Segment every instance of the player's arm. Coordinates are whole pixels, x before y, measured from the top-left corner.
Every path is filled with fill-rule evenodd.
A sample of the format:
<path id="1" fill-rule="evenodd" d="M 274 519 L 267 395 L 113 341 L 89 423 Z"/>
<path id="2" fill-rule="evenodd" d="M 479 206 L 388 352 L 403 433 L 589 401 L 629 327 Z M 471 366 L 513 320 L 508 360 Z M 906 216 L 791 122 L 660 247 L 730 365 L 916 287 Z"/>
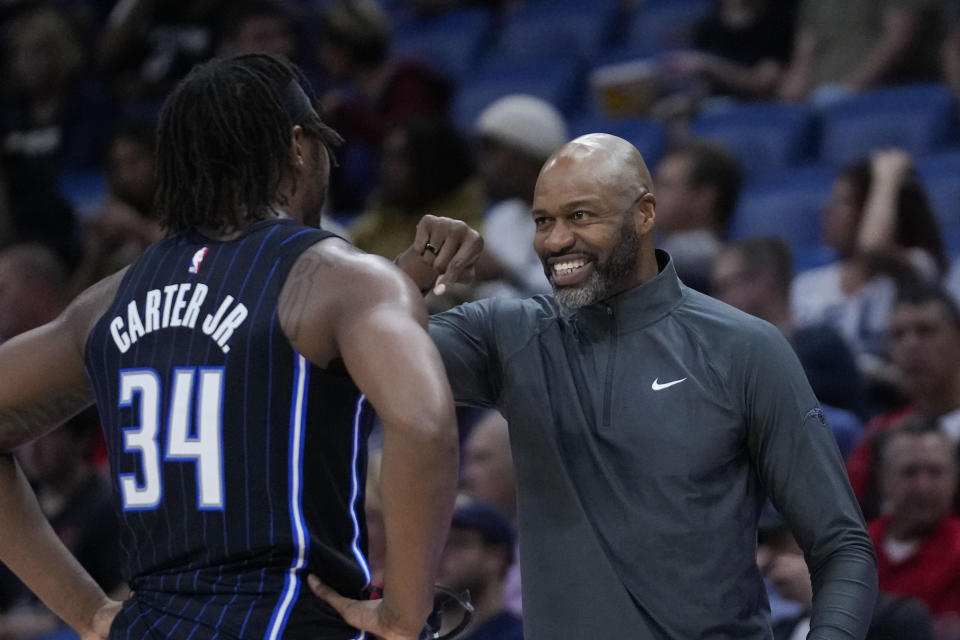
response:
<path id="1" fill-rule="evenodd" d="M 85 370 L 84 353 L 87 336 L 114 296 L 125 270 L 102 280 L 82 293 L 53 321 L 0 344 L 0 428 L 0 453 L 7 453 L 53 429 L 94 403 L 95 396 Z"/>
<path id="2" fill-rule="evenodd" d="M 375 408 L 384 425 L 385 436 L 381 472 L 382 497 L 386 535 L 386 559 L 383 601 L 351 601 L 321 587 L 316 591 L 335 607 L 349 623 L 386 638 L 417 639 L 432 605 L 433 581 L 451 517 L 457 482 L 458 459 L 456 422 L 451 394 L 439 355 L 425 330 L 427 315 L 421 296 L 408 279 L 389 263 L 334 241 L 324 241 L 304 254 L 292 270 L 280 299 L 280 322 L 295 348 L 320 367 L 340 356 L 355 383 Z"/>
<path id="3" fill-rule="evenodd" d="M 93 403 L 94 396 L 83 366 L 83 346 L 91 324 L 91 316 L 114 285 L 109 281 L 88 290 L 53 322 L 0 344 L 0 456 L 0 559 L 53 611 L 85 639 L 104 638 L 119 605 L 111 601 L 63 545 L 40 510 L 33 492 L 11 453 L 14 448 L 45 433 Z"/>

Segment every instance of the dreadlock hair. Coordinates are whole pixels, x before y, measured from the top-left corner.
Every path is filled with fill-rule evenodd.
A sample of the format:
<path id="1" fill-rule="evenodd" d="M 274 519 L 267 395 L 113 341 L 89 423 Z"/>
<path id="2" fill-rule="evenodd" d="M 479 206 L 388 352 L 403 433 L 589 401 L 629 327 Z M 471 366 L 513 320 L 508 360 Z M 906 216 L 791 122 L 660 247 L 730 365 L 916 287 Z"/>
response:
<path id="1" fill-rule="evenodd" d="M 240 229 L 251 222 L 274 216 L 279 182 L 291 168 L 291 130 L 296 125 L 319 140 L 333 162 L 332 150 L 343 141 L 338 134 L 322 122 L 313 107 L 314 94 L 307 80 L 295 65 L 276 55 L 250 54 L 210 61 L 195 67 L 168 97 L 161 112 L 157 138 L 157 179 L 156 212 L 165 229 L 174 234 L 199 225 L 220 233 Z"/>

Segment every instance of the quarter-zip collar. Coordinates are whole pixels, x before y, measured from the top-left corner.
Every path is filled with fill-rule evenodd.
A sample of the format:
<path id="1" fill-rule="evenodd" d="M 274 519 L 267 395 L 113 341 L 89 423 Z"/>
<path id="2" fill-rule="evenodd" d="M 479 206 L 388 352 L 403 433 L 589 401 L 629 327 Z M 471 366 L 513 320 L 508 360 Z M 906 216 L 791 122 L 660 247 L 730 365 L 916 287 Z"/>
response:
<path id="1" fill-rule="evenodd" d="M 683 294 L 683 286 L 677 275 L 673 262 L 667 252 L 657 249 L 656 256 L 659 272 L 655 277 L 644 283 L 597 303 L 580 308 L 572 315 L 571 320 L 574 324 L 590 333 L 590 329 L 609 329 L 611 321 L 615 324 L 618 333 L 624 333 L 640 329 L 663 317 L 681 301 Z"/>

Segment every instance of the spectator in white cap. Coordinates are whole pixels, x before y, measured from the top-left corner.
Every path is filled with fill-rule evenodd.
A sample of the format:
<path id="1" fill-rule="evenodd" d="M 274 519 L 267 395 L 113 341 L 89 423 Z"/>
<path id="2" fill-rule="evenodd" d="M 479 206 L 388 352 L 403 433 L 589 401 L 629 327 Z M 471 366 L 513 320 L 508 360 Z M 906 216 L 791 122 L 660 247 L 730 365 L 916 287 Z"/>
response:
<path id="1" fill-rule="evenodd" d="M 490 259 L 481 262 L 479 275 L 483 279 L 495 281 L 480 286 L 481 298 L 496 295 L 527 295 L 549 291 L 550 287 L 536 254 L 531 249 L 535 229 L 530 214 L 534 188 L 542 164 L 558 148 L 568 141 L 568 132 L 563 116 L 551 104 L 533 96 L 517 94 L 502 97 L 486 107 L 475 122 L 474 133 L 479 141 L 478 167 L 485 184 L 491 204 L 485 217 L 484 236 Z"/>

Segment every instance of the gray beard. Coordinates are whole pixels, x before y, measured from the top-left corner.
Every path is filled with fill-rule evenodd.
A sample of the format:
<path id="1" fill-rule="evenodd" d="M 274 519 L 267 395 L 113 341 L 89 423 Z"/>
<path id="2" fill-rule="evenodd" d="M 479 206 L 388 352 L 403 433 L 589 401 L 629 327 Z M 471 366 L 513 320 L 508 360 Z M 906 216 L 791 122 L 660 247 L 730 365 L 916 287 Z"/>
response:
<path id="1" fill-rule="evenodd" d="M 578 287 L 553 287 L 555 299 L 563 306 L 570 309 L 575 309 L 589 305 L 602 299 L 607 289 L 607 284 L 596 269 L 595 269 L 585 283 Z"/>
<path id="2" fill-rule="evenodd" d="M 641 238 L 633 224 L 632 217 L 627 216 L 621 228 L 621 238 L 610 257 L 604 264 L 594 263 L 594 270 L 583 285 L 575 287 L 556 287 L 548 272 L 548 277 L 553 288 L 554 296 L 558 303 L 568 309 L 576 309 L 599 302 L 621 288 L 622 283 L 635 273 L 641 248 Z"/>

